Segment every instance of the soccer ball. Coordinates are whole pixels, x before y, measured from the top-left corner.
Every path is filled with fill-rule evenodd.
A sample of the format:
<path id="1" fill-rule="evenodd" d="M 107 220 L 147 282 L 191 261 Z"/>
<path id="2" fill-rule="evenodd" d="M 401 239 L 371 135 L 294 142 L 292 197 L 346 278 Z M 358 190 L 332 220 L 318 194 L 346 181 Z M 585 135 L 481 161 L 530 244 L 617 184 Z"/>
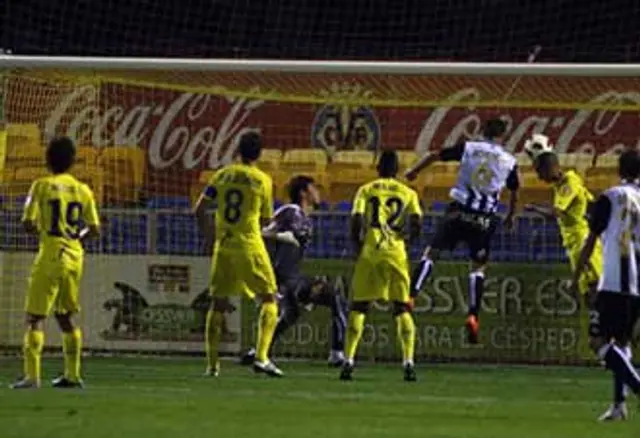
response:
<path id="1" fill-rule="evenodd" d="M 548 136 L 541 134 L 533 134 L 532 137 L 525 142 L 524 149 L 525 151 L 534 162 L 537 157 L 541 154 L 548 152 L 553 152 L 553 146 L 550 142 Z"/>

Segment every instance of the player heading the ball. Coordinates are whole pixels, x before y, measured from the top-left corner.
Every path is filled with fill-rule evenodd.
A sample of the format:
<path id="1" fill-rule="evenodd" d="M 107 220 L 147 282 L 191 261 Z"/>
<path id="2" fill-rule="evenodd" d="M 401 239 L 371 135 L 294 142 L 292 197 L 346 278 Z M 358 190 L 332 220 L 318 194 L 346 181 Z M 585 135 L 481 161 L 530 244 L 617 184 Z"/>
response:
<path id="1" fill-rule="evenodd" d="M 351 288 L 352 292 L 345 347 L 345 362 L 340 375 L 340 380 L 352 380 L 356 350 L 363 332 L 366 315 L 373 301 L 391 302 L 397 328 L 397 337 L 400 343 L 403 358 L 404 376 L 405 381 L 416 381 L 414 366 L 415 326 L 411 311 L 409 263 L 405 242 L 407 231 L 410 240 L 418 239 L 421 227 L 422 213 L 416 192 L 396 179 L 398 168 L 398 158 L 395 151 L 387 150 L 382 152 L 377 167 L 379 178 L 360 187 L 356 194 L 352 211 L 350 235 L 357 258 L 353 275 Z"/>
<path id="2" fill-rule="evenodd" d="M 268 175 L 257 168 L 255 164 L 261 155 L 262 141 L 258 133 L 250 132 L 240 136 L 238 147 L 240 161 L 221 169 L 214 175 L 197 202 L 195 212 L 199 227 L 204 236 L 207 247 L 212 247 L 212 257 L 210 291 L 213 298 L 211 308 L 207 314 L 205 338 L 207 357 L 207 375 L 217 376 L 219 372 L 219 348 L 225 313 L 230 306 L 229 299 L 244 293 L 249 297 L 258 299 L 261 305 L 257 331 L 257 340 L 254 371 L 278 378 L 284 374 L 269 360 L 268 355 L 278 317 L 278 307 L 276 301 L 277 288 L 275 274 L 262 235 L 262 228 L 272 220 L 273 212 L 272 180 Z M 216 203 L 217 207 L 214 224 L 211 213 Z"/>
<path id="3" fill-rule="evenodd" d="M 425 250 L 419 265 L 413 274 L 412 295 L 417 296 L 432 273 L 433 265 L 441 250 L 452 250 L 462 241 L 468 246 L 471 263 L 471 271 L 469 275 L 469 303 L 466 327 L 470 344 L 478 344 L 479 326 L 479 316 L 484 288 L 485 272 L 489 257 L 491 241 L 500 221 L 497 212 L 501 192 L 506 187 L 511 193 L 508 212 L 503 222 L 507 228 L 511 227 L 517 200 L 517 192 L 520 186 L 516 158 L 502 147 L 502 143 L 506 128 L 505 122 L 499 119 L 491 119 L 483 126 L 483 139 L 466 141 L 442 150 L 438 153 L 427 154 L 405 173 L 408 180 L 413 180 L 422 169 L 426 168 L 436 161 L 459 161 L 460 165 L 456 183 L 449 193 L 452 199 L 431 243 Z"/>
<path id="4" fill-rule="evenodd" d="M 52 139 L 46 149 L 46 162 L 51 175 L 38 179 L 32 184 L 25 205 L 22 221 L 24 229 L 29 233 L 39 235 L 39 249 L 32 267 L 25 304 L 27 329 L 24 338 L 24 377 L 11 386 L 16 389 L 39 387 L 41 382 L 41 358 L 44 342 L 43 320 L 53 312 L 62 332 L 64 361 L 64 374 L 53 381 L 53 387 L 82 387 L 80 368 L 82 341 L 81 329 L 73 325 L 71 317 L 80 310 L 79 291 L 83 268 L 83 251 L 82 240 L 99 235 L 100 222 L 93 193 L 89 187 L 68 173 L 75 160 L 76 149 L 72 140 L 66 137 Z"/>

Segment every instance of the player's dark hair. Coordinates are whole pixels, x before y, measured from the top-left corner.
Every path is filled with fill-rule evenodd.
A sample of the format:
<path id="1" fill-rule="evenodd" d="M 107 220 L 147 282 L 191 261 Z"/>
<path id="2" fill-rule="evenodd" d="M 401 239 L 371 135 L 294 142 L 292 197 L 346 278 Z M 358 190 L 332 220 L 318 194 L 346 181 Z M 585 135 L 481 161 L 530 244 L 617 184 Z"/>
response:
<path id="1" fill-rule="evenodd" d="M 302 193 L 308 189 L 310 185 L 314 184 L 314 179 L 308 176 L 304 175 L 298 175 L 291 179 L 288 185 L 288 189 L 290 201 L 295 204 L 300 204 L 302 196 Z"/>
<path id="2" fill-rule="evenodd" d="M 65 173 L 69 170 L 75 161 L 76 149 L 74 142 L 68 137 L 63 136 L 51 139 L 46 150 L 46 162 L 49 169 L 55 174 Z"/>
<path id="3" fill-rule="evenodd" d="M 502 136 L 506 133 L 507 126 L 506 122 L 498 118 L 494 118 L 496 119 L 491 119 L 486 122 L 483 128 L 483 135 L 486 139 L 491 140 Z"/>
<path id="4" fill-rule="evenodd" d="M 243 162 L 248 163 L 254 162 L 258 160 L 260 156 L 262 148 L 262 143 L 261 136 L 256 132 L 249 132 L 242 135 L 239 140 L 238 150 L 241 158 Z"/>
<path id="5" fill-rule="evenodd" d="M 621 153 L 618 161 L 619 173 L 620 178 L 624 179 L 630 182 L 640 179 L 640 151 L 636 148 L 628 148 Z"/>
<path id="6" fill-rule="evenodd" d="M 559 160 L 557 155 L 553 152 L 543 152 L 537 156 L 534 162 L 534 166 L 537 172 L 543 169 L 548 169 L 555 165 L 559 165 Z"/>
<path id="7" fill-rule="evenodd" d="M 397 175 L 399 166 L 397 154 L 395 150 L 384 150 L 381 154 L 378 161 L 377 168 L 379 176 L 385 178 L 395 177 Z"/>

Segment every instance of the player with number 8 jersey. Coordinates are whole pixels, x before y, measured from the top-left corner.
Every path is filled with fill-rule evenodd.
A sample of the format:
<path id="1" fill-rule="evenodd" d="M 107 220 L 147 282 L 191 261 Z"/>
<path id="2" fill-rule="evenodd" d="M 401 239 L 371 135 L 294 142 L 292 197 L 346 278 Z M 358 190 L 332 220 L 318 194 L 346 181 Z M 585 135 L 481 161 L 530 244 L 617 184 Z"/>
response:
<path id="1" fill-rule="evenodd" d="M 274 377 L 283 375 L 267 357 L 277 320 L 277 305 L 275 299 L 277 288 L 275 274 L 262 235 L 262 227 L 273 218 L 272 179 L 254 165 L 261 152 L 261 140 L 259 134 L 251 132 L 243 135 L 239 142 L 240 162 L 232 164 L 218 171 L 206 187 L 196 206 L 198 223 L 208 243 L 213 242 L 210 289 L 213 300 L 212 309 L 208 312 L 206 326 L 207 374 L 215 376 L 219 371 L 218 351 L 225 311 L 229 308 L 228 298 L 244 293 L 251 298 L 256 298 L 262 303 L 258 326 L 257 349 L 254 370 Z M 209 210 L 217 203 L 215 225 L 209 223 Z"/>
<path id="2" fill-rule="evenodd" d="M 75 159 L 75 146 L 70 138 L 62 137 L 51 140 L 46 151 L 46 159 L 51 175 L 38 179 L 32 184 L 25 205 L 22 222 L 26 232 L 39 235 L 39 250 L 33 263 L 26 297 L 27 331 L 24 338 L 24 377 L 11 386 L 15 389 L 39 387 L 40 383 L 40 363 L 44 340 L 43 321 L 53 311 L 63 334 L 64 374 L 52 382 L 55 387 L 82 387 L 80 374 L 81 330 L 73 325 L 70 317 L 79 311 L 79 290 L 83 267 L 83 248 L 81 240 L 90 236 L 99 234 L 99 220 L 95 201 L 91 189 L 68 173 Z"/>

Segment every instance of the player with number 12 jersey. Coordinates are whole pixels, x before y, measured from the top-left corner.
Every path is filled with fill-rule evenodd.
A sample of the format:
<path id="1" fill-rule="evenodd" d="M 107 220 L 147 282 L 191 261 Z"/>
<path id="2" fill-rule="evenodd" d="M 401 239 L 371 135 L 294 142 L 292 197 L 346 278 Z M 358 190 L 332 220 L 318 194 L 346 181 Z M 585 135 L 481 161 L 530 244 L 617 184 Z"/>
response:
<path id="1" fill-rule="evenodd" d="M 351 237 L 357 256 L 352 282 L 352 292 L 345 348 L 346 359 L 340 376 L 340 380 L 352 380 L 357 345 L 363 332 L 365 317 L 373 301 L 391 302 L 397 328 L 398 337 L 403 355 L 404 378 L 408 381 L 415 381 L 414 360 L 415 326 L 411 313 L 409 262 L 405 244 L 406 230 L 412 240 L 419 236 L 422 213 L 416 192 L 395 178 L 398 170 L 398 159 L 395 151 L 384 151 L 381 155 L 377 166 L 379 178 L 358 188 L 352 211 Z"/>

